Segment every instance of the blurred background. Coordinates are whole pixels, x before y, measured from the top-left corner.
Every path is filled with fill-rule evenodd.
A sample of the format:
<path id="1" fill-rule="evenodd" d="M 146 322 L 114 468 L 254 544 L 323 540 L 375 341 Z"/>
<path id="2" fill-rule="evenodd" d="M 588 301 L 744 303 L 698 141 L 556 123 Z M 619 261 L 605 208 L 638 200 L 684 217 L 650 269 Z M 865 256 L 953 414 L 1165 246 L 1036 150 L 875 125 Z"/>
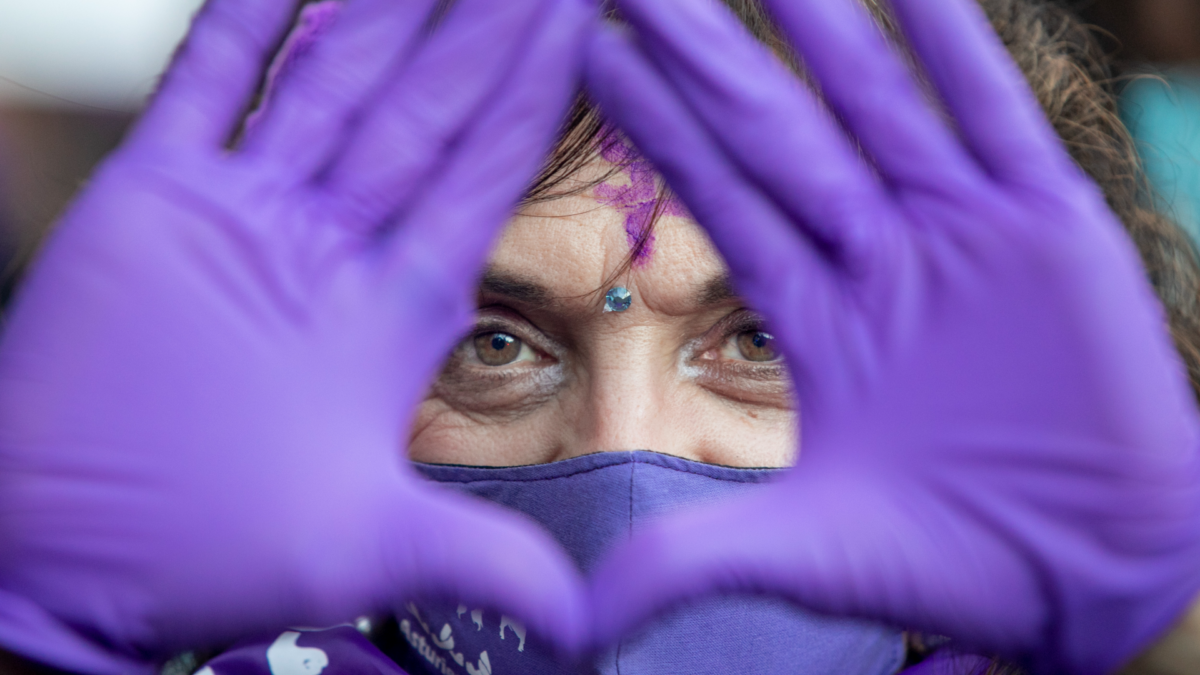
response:
<path id="1" fill-rule="evenodd" d="M 1200 0 L 1094 0 L 1083 7 L 1082 15 L 1109 35 L 1106 45 L 1117 59 L 1123 76 L 1152 75 L 1156 77 L 1132 77 L 1122 82 L 1122 116 L 1136 138 L 1149 176 L 1165 209 L 1188 231 L 1194 242 L 1200 243 Z"/>
<path id="2" fill-rule="evenodd" d="M 202 0 L 0 0 L 0 183 L 0 301 L 7 300 L 22 265 L 50 225 L 99 160 L 117 144 L 148 95 Z M 1147 167 L 1165 206 L 1200 242 L 1200 0 L 1070 0 L 1071 5 L 1105 34 L 1105 42 L 1120 64 L 1123 116 L 1138 137 Z M 1158 77 L 1126 78 L 1144 72 Z"/>
<path id="3" fill-rule="evenodd" d="M 141 107 L 202 0 L 0 0 L 0 266 L 3 270 L 0 301 L 7 300 L 22 265 L 38 241 L 99 160 L 118 144 L 136 111 Z"/>

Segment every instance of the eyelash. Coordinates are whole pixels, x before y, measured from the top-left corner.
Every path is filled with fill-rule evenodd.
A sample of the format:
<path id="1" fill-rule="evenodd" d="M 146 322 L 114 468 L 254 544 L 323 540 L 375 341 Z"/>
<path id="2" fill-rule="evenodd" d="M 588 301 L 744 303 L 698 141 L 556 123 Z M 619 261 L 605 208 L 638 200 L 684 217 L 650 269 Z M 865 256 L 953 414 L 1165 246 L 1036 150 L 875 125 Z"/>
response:
<path id="1" fill-rule="evenodd" d="M 537 338 L 530 339 L 530 331 L 524 329 L 514 321 L 498 316 L 485 316 L 477 321 L 470 334 L 460 342 L 456 349 L 474 366 L 487 372 L 486 376 L 502 379 L 513 377 L 521 364 L 525 364 L 556 360 Z M 522 359 L 520 355 L 515 362 L 499 366 L 492 366 L 482 363 L 475 354 L 473 342 L 476 338 L 497 333 L 508 335 L 522 342 L 522 356 L 527 349 L 533 352 L 534 359 Z"/>
<path id="2" fill-rule="evenodd" d="M 501 316 L 485 316 L 478 321 L 468 337 L 463 340 L 458 347 L 472 364 L 488 371 L 510 371 L 516 369 L 509 366 L 555 360 L 537 337 L 531 339 L 530 332 L 513 321 Z M 749 332 L 766 332 L 763 319 L 749 310 L 743 308 L 731 313 L 712 327 L 708 332 L 718 331 L 719 338 L 715 340 L 699 339 L 702 348 L 694 351 L 691 359 L 701 359 L 715 351 L 722 354 L 721 360 L 737 363 L 741 367 L 759 370 L 778 367 L 782 360 L 757 362 L 746 359 L 729 358 L 722 353 L 730 346 L 738 350 L 735 341 L 739 335 Z M 473 340 L 479 337 L 497 333 L 509 335 L 522 342 L 522 355 L 525 349 L 533 352 L 533 360 L 519 357 L 512 363 L 499 366 L 492 366 L 482 363 L 474 353 Z"/>
<path id="3" fill-rule="evenodd" d="M 735 339 L 743 333 L 752 332 L 762 332 L 767 333 L 764 320 L 759 316 L 748 309 L 742 308 L 728 315 L 712 328 L 719 329 L 719 340 L 710 342 L 703 339 L 700 344 L 703 348 L 699 350 L 694 358 L 701 358 L 714 351 L 723 352 L 727 346 L 733 343 L 736 350 Z M 770 368 L 778 368 L 782 361 L 781 357 L 773 361 L 754 362 L 747 359 L 723 359 L 743 366 L 757 369 Z"/>
<path id="4" fill-rule="evenodd" d="M 569 380 L 565 361 L 569 354 L 517 312 L 503 305 L 482 307 L 474 328 L 459 344 L 435 385 L 435 391 L 453 406 L 472 412 L 491 414 L 524 414 L 537 409 Z M 736 342 L 740 334 L 764 331 L 764 321 L 750 310 L 742 308 L 728 314 L 713 324 L 679 353 L 680 374 L 723 398 L 746 404 L 783 408 L 792 406 L 789 395 L 790 381 L 784 360 L 754 361 L 746 357 Z M 475 342 L 478 337 L 501 332 L 521 341 L 523 354 L 511 363 L 491 365 L 481 360 Z M 731 348 L 744 357 L 736 358 L 729 354 Z M 524 358 L 525 349 L 531 350 L 533 358 Z"/>

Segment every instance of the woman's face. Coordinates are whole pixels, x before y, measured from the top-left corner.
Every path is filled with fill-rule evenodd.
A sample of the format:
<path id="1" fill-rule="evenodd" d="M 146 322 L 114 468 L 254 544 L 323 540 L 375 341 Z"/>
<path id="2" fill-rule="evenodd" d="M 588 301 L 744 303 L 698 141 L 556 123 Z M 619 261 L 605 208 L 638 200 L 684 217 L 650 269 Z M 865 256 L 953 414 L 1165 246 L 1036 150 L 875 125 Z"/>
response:
<path id="1" fill-rule="evenodd" d="M 630 205 L 600 198 L 594 191 L 533 205 L 511 220 L 492 255 L 478 293 L 478 317 L 473 333 L 459 344 L 416 415 L 409 456 L 420 462 L 494 466 L 539 464 L 604 451 L 650 450 L 703 462 L 742 467 L 770 467 L 791 465 L 796 448 L 798 423 L 787 373 L 759 319 L 731 290 L 725 265 L 702 230 L 686 217 L 666 216 L 657 221 L 652 253 L 609 286 L 625 286 L 633 295 L 632 305 L 624 312 L 603 312 L 605 284 L 631 253 L 625 224 Z"/>

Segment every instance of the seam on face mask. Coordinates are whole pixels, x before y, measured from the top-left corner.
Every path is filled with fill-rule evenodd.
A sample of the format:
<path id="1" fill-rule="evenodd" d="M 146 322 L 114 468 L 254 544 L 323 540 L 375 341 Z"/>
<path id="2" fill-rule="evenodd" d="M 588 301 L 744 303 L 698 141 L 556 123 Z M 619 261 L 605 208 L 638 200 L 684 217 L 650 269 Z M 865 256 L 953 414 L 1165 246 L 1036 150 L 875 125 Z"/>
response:
<path id="1" fill-rule="evenodd" d="M 621 466 L 620 464 L 607 465 L 609 466 L 595 467 L 566 474 L 548 477 L 529 478 L 525 479 L 493 478 L 483 478 L 467 480 L 443 480 L 431 479 L 438 483 L 447 484 L 458 484 L 467 485 L 477 483 L 502 482 L 509 483 L 515 483 L 519 482 L 524 483 L 553 481 L 565 479 L 598 471 L 615 468 Z M 498 467 L 502 469 L 506 467 Z"/>
<path id="2" fill-rule="evenodd" d="M 642 463 L 635 458 L 630 464 L 629 497 L 628 524 L 627 536 L 631 540 L 633 535 L 634 519 L 635 486 L 637 465 Z M 615 655 L 615 660 L 614 667 L 616 672 L 615 675 L 620 675 L 620 657 L 624 639 L 618 639 Z"/>
<path id="3" fill-rule="evenodd" d="M 431 479 L 437 482 L 467 485 L 477 483 L 495 482 L 500 479 L 507 483 L 526 482 L 540 482 L 558 480 L 621 466 L 621 462 L 603 466 L 587 468 L 556 476 L 519 479 L 478 478 L 469 480 L 445 480 Z M 710 475 L 700 470 L 694 470 L 689 467 L 683 467 L 665 466 L 656 462 L 645 462 L 635 456 L 629 465 L 649 464 L 665 470 L 699 476 L 713 480 L 754 484 L 768 481 L 771 476 L 759 481 L 730 480 Z M 717 465 L 710 465 L 714 468 L 732 471 L 755 472 L 769 472 L 775 475 L 788 469 L 755 467 L 742 468 Z M 491 469 L 500 470 L 525 467 L 461 467 L 468 470 L 477 469 Z M 683 461 L 690 461 L 667 455 L 666 457 Z M 535 466 L 549 466 L 547 465 L 531 465 Z"/>
<path id="4" fill-rule="evenodd" d="M 637 465 L 641 462 L 635 461 L 630 463 L 629 498 L 628 522 L 629 526 L 628 533 L 628 538 L 632 540 L 632 535 L 634 524 L 634 515 L 635 487 L 636 473 Z"/>

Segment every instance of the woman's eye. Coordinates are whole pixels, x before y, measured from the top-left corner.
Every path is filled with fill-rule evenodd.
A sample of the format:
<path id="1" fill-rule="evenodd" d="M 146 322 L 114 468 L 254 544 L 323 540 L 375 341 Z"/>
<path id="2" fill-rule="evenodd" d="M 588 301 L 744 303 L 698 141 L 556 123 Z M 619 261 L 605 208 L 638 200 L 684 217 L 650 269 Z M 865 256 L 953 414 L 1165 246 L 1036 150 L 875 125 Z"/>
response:
<path id="1" fill-rule="evenodd" d="M 738 333 L 731 338 L 722 350 L 724 356 L 731 359 L 760 363 L 773 362 L 779 360 L 780 356 L 776 348 L 776 340 L 771 334 L 757 330 L 750 330 Z"/>
<path id="2" fill-rule="evenodd" d="M 531 361 L 536 359 L 535 352 L 521 340 L 510 334 L 501 332 L 491 332 L 478 334 L 473 340 L 475 353 L 480 362 L 488 366 L 504 366 L 520 361 Z"/>

